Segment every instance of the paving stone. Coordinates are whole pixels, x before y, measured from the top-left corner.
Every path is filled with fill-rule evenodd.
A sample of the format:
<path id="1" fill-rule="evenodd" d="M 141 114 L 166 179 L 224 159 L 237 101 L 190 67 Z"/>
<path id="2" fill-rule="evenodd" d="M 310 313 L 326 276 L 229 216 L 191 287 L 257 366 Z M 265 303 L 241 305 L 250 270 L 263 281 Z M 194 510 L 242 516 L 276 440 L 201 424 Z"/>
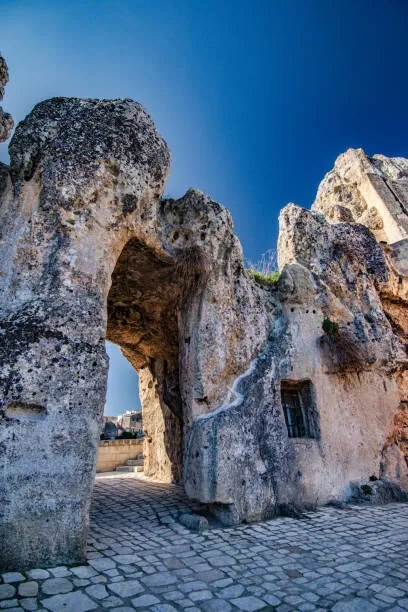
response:
<path id="1" fill-rule="evenodd" d="M 206 600 L 201 609 L 206 611 L 204 612 L 228 612 L 233 609 L 231 605 L 228 601 L 218 598 L 214 598 L 210 600 Z"/>
<path id="2" fill-rule="evenodd" d="M 107 557 L 100 557 L 102 558 L 93 559 L 89 560 L 89 564 L 98 571 L 108 570 L 113 569 L 116 567 L 116 563 L 111 559 Z"/>
<path id="3" fill-rule="evenodd" d="M 114 583 L 110 583 L 107 585 L 109 589 L 121 597 L 127 598 L 138 594 L 144 591 L 143 587 L 138 580 L 128 580 L 122 582 Z"/>
<path id="4" fill-rule="evenodd" d="M 71 581 L 65 578 L 50 578 L 41 583 L 41 588 L 44 593 L 48 595 L 53 595 L 65 593 L 72 591 L 73 585 Z"/>
<path id="5" fill-rule="evenodd" d="M 298 606 L 302 601 L 302 599 L 300 596 L 296 595 L 290 595 L 286 597 L 285 596 L 285 601 L 294 607 Z"/>
<path id="6" fill-rule="evenodd" d="M 38 583 L 35 581 L 28 581 L 26 582 L 20 583 L 18 589 L 18 594 L 22 597 L 36 597 L 38 593 Z"/>
<path id="7" fill-rule="evenodd" d="M 119 572 L 118 573 L 117 569 L 113 569 L 111 570 L 104 570 L 103 573 L 110 577 L 113 577 L 118 576 Z"/>
<path id="8" fill-rule="evenodd" d="M 99 602 L 102 607 L 110 609 L 115 607 L 120 606 L 124 603 L 123 600 L 116 596 L 112 595 L 107 598 L 102 600 Z"/>
<path id="9" fill-rule="evenodd" d="M 139 555 L 133 554 L 128 554 L 124 555 L 117 555 L 113 556 L 113 561 L 117 562 L 115 563 L 126 565 L 134 563 L 140 562 L 140 558 Z"/>
<path id="10" fill-rule="evenodd" d="M 198 602 L 207 600 L 212 598 L 213 594 L 208 590 L 202 590 L 198 591 L 194 591 L 189 594 L 190 599 L 195 602 Z"/>
<path id="11" fill-rule="evenodd" d="M 22 581 L 26 580 L 25 579 L 24 575 L 18 572 L 7 572 L 1 575 L 4 583 L 14 583 Z"/>
<path id="12" fill-rule="evenodd" d="M 219 556 L 215 556 L 208 559 L 209 563 L 216 567 L 223 567 L 231 565 L 233 565 L 237 562 L 234 558 L 227 555 L 221 555 Z"/>
<path id="13" fill-rule="evenodd" d="M 146 594 L 138 597 L 139 598 L 132 599 L 132 603 L 133 607 L 137 609 L 138 608 L 150 606 L 159 603 L 159 599 L 156 597 L 150 594 Z"/>
<path id="14" fill-rule="evenodd" d="M 102 583 L 106 583 L 108 580 L 106 576 L 98 575 L 92 578 L 91 579 L 91 583 L 95 584 Z"/>
<path id="15" fill-rule="evenodd" d="M 336 603 L 334 607 L 332 608 L 334 612 L 375 612 L 377 609 L 376 605 L 367 600 L 360 598 L 355 597 L 351 599 Z"/>
<path id="16" fill-rule="evenodd" d="M 42 580 L 47 578 L 51 575 L 50 574 L 47 570 L 41 569 L 33 569 L 28 572 L 28 576 L 34 580 Z"/>
<path id="17" fill-rule="evenodd" d="M 184 563 L 180 560 L 176 558 L 169 558 L 164 561 L 164 563 L 168 569 L 184 569 L 185 567 Z"/>
<path id="18" fill-rule="evenodd" d="M 203 571 L 198 571 L 195 573 L 195 577 L 199 580 L 201 580 L 205 582 L 214 582 L 214 581 L 222 579 L 225 575 L 221 570 L 217 569 L 212 569 Z"/>
<path id="19" fill-rule="evenodd" d="M 67 567 L 63 566 L 58 566 L 54 568 L 50 568 L 50 573 L 55 577 L 60 577 L 58 578 L 64 577 L 72 575 L 70 571 Z"/>
<path id="20" fill-rule="evenodd" d="M 264 594 L 263 599 L 264 601 L 271 606 L 276 607 L 281 603 L 281 600 L 277 597 L 272 594 L 269 594 L 269 593 L 265 595 Z"/>
<path id="21" fill-rule="evenodd" d="M 222 598 L 227 599 L 231 599 L 240 597 L 244 591 L 244 587 L 242 585 L 238 584 L 234 584 L 232 585 L 227 587 L 223 589 L 219 592 L 219 596 Z"/>
<path id="22" fill-rule="evenodd" d="M 81 588 L 90 585 L 90 580 L 85 579 L 73 578 L 72 581 L 73 585 L 77 588 Z"/>
<path id="23" fill-rule="evenodd" d="M 86 566 L 79 566 L 77 567 L 73 567 L 71 568 L 71 572 L 76 576 L 81 579 L 85 579 L 90 578 L 96 575 L 97 572 L 92 568 L 94 567 Z"/>
<path id="24" fill-rule="evenodd" d="M 167 572 L 160 572 L 160 573 L 149 575 L 151 576 L 146 576 L 141 579 L 144 584 L 149 587 L 167 586 L 173 584 L 177 582 L 177 578 L 174 575 Z"/>
<path id="25" fill-rule="evenodd" d="M 235 605 L 237 608 L 246 612 L 253 612 L 261 609 L 265 607 L 265 602 L 264 602 L 256 597 L 252 596 L 246 596 L 248 597 L 243 597 L 231 600 L 231 603 Z"/>
<path id="26" fill-rule="evenodd" d="M 60 612 L 65 609 L 68 612 L 85 612 L 96 609 L 97 605 L 84 593 L 79 591 L 63 594 L 59 594 L 49 598 L 41 600 L 41 604 L 45 608 L 54 612 Z"/>
<path id="27" fill-rule="evenodd" d="M 98 600 L 106 598 L 109 594 L 106 589 L 104 585 L 100 584 L 96 584 L 96 585 L 89 586 L 85 589 L 86 593 L 95 599 L 99 599 Z"/>
<path id="28" fill-rule="evenodd" d="M 0 600 L 0 609 L 8 609 L 19 605 L 19 600 L 16 599 L 16 598 L 12 598 L 14 599 Z"/>
<path id="29" fill-rule="evenodd" d="M 10 584 L 4 584 L 0 585 L 0 600 L 11 599 L 14 595 L 16 590 L 14 586 Z"/>
<path id="30" fill-rule="evenodd" d="M 20 606 L 24 609 L 30 612 L 38 610 L 38 602 L 36 597 L 34 598 L 24 598 L 19 600 Z"/>

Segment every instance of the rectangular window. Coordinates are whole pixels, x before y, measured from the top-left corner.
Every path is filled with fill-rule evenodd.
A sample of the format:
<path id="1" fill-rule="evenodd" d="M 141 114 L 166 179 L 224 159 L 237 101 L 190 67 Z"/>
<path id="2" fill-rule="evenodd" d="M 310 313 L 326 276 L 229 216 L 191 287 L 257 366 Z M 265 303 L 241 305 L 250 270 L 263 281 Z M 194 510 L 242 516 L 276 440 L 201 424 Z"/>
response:
<path id="1" fill-rule="evenodd" d="M 281 398 L 284 415 L 289 438 L 318 438 L 319 429 L 317 419 L 317 414 L 312 389 L 311 381 L 281 381 Z"/>

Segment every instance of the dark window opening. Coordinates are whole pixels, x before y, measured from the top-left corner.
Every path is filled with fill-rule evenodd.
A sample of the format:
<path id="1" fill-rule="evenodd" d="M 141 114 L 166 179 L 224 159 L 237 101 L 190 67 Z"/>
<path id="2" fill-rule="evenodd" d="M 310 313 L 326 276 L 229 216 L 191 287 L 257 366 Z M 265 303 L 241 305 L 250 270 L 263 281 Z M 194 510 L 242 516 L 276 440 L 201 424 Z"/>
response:
<path id="1" fill-rule="evenodd" d="M 315 404 L 311 381 L 281 381 L 281 398 L 284 415 L 289 438 L 319 438 L 318 416 Z"/>

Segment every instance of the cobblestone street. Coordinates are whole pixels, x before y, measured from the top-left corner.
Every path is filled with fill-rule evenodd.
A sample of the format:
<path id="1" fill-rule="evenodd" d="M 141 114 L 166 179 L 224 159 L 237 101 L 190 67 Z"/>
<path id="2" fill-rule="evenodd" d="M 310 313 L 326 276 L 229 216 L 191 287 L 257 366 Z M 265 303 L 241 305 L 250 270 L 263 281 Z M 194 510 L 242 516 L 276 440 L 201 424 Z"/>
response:
<path id="1" fill-rule="evenodd" d="M 0 609 L 17 610 L 66 610 L 74 612 L 111 609 L 121 612 L 136 609 L 169 612 L 182 609 L 212 611 L 237 610 L 333 610 L 337 611 L 408 610 L 408 504 L 396 504 L 375 507 L 325 508 L 302 519 L 281 518 L 262 523 L 228 528 L 215 527 L 200 534 L 189 531 L 178 522 L 179 513 L 194 510 L 194 504 L 188 501 L 179 487 L 146 482 L 142 476 L 99 476 L 96 481 L 91 517 L 91 529 L 89 541 L 89 566 L 61 567 L 3 574 L 0 586 Z"/>

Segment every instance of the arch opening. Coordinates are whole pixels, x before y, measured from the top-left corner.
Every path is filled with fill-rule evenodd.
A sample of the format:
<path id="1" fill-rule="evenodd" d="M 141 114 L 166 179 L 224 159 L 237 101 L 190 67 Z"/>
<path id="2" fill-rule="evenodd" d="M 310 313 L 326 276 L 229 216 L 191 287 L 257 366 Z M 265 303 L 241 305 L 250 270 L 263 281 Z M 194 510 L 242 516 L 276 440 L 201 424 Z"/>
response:
<path id="1" fill-rule="evenodd" d="M 107 300 L 107 339 L 119 346 L 123 354 L 136 371 L 139 379 L 139 393 L 143 417 L 143 428 L 145 435 L 143 447 L 145 476 L 166 482 L 180 482 L 182 473 L 182 448 L 183 414 L 179 380 L 179 308 L 183 297 L 177 261 L 165 255 L 159 254 L 136 238 L 131 238 L 122 250 L 112 274 L 112 281 Z"/>

